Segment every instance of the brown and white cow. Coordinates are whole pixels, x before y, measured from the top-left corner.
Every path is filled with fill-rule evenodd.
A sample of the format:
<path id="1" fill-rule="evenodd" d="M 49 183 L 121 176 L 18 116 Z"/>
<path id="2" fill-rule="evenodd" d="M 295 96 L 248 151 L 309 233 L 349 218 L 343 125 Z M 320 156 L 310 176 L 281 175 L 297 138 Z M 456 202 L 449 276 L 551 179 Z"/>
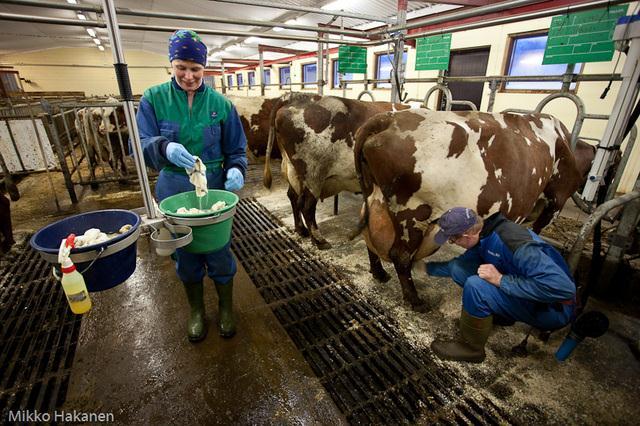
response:
<path id="1" fill-rule="evenodd" d="M 256 163 L 258 157 L 264 157 L 266 153 L 268 141 L 270 125 L 270 116 L 272 109 L 278 98 L 252 97 L 232 96 L 226 95 L 236 108 L 241 120 L 242 125 L 247 139 L 247 153 L 251 163 Z M 271 153 L 272 157 L 279 159 L 280 155 L 277 145 Z"/>
<path id="2" fill-rule="evenodd" d="M 354 136 L 358 128 L 369 118 L 376 114 L 392 110 L 393 104 L 386 102 L 367 102 L 331 96 L 325 96 L 297 93 L 291 93 L 280 98 L 273 108 L 271 118 L 275 136 L 282 156 L 282 170 L 289 183 L 288 194 L 292 207 L 296 232 L 303 236 L 311 236 L 313 242 L 321 249 L 330 248 L 329 244 L 319 231 L 315 217 L 317 201 L 337 194 L 342 191 L 358 192 L 360 189 L 353 159 Z M 267 187 L 271 186 L 270 150 L 273 145 L 273 139 L 270 135 L 266 158 L 264 181 Z M 395 105 L 401 109 L 409 107 L 402 105 Z"/>
<path id="3" fill-rule="evenodd" d="M 76 116 L 75 125 L 77 131 L 86 144 L 89 161 L 94 166 L 104 161 L 108 162 L 112 169 L 126 175 L 127 169 L 125 158 L 129 153 L 128 144 L 128 130 L 123 107 L 90 107 L 79 109 Z M 119 103 L 116 98 L 108 98 L 105 102 L 109 104 Z"/>
<path id="4" fill-rule="evenodd" d="M 438 229 L 437 220 L 448 208 L 459 206 L 472 208 L 484 217 L 498 211 L 516 222 L 523 222 L 539 201 L 545 203 L 542 213 L 532 226 L 536 233 L 550 221 L 580 184 L 581 178 L 568 142 L 569 134 L 561 122 L 551 116 L 536 114 L 525 115 L 470 112 L 439 112 L 424 110 L 412 110 L 377 115 L 362 126 L 356 135 L 355 162 L 360 177 L 364 200 L 360 226 L 368 247 L 372 273 L 377 280 L 386 281 L 389 277 L 381 265 L 380 258 L 393 262 L 402 287 L 403 299 L 417 310 L 425 310 L 426 306 L 418 296 L 411 275 L 412 263 L 435 252 L 439 247 L 432 238 Z"/>

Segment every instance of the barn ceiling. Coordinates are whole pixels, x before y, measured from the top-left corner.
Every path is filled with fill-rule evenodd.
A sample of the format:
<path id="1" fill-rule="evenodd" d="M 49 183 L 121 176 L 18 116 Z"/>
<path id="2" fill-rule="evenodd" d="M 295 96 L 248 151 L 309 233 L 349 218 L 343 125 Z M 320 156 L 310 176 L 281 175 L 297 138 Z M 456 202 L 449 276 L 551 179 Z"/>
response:
<path id="1" fill-rule="evenodd" d="M 166 13 L 176 16 L 191 15 L 237 19 L 267 21 L 313 26 L 330 23 L 347 28 L 369 29 L 382 24 L 365 20 L 345 17 L 335 19 L 330 15 L 204 0 L 115 0 L 115 7 Z M 21 52 L 64 47 L 96 47 L 85 28 L 80 26 L 60 25 L 6 21 L 0 21 L 0 55 Z M 308 42 L 299 42 L 241 37 L 202 35 L 203 39 L 210 49 L 210 53 L 219 52 L 218 56 L 238 58 L 257 58 L 257 43 L 306 50 L 316 50 L 318 45 Z M 336 0 L 278 0 L 272 3 L 328 9 L 332 10 L 344 7 L 345 11 L 387 18 L 396 16 L 397 0 L 355 0 L 334 2 Z M 266 27 L 187 21 L 179 19 L 167 19 L 118 15 L 118 22 L 145 25 L 160 25 L 175 28 L 199 28 L 274 33 L 273 29 Z M 143 50 L 161 54 L 166 54 L 168 33 L 152 31 L 121 30 L 121 36 L 125 49 Z M 419 1 L 408 1 L 408 18 L 420 17 L 460 7 L 465 4 L 477 5 L 486 4 L 487 0 L 448 0 L 441 4 Z M 45 8 L 17 5 L 0 1 L 0 13 L 7 13 L 71 19 L 78 20 L 76 11 L 53 8 Z M 109 46 L 107 30 L 102 28 L 94 28 L 103 45 Z M 313 32 L 284 30 L 277 33 L 307 36 L 316 36 Z M 101 6 L 100 0 L 75 0 L 82 5 Z M 101 21 L 102 17 L 92 12 L 86 12 L 87 19 Z M 265 53 L 266 60 L 284 56 L 277 53 Z M 60 0 L 49 0 L 49 3 L 67 4 Z"/>

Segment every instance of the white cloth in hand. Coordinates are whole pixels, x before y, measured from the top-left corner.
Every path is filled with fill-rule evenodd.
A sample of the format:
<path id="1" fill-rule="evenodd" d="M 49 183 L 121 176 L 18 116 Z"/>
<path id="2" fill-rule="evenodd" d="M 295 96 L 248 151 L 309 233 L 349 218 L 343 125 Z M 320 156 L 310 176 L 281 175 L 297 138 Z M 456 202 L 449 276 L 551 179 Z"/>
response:
<path id="1" fill-rule="evenodd" d="M 207 183 L 206 171 L 206 167 L 200 158 L 194 155 L 195 160 L 195 164 L 193 169 L 185 169 L 189 177 L 190 182 L 195 186 L 196 196 L 199 197 L 203 197 L 208 194 Z"/>

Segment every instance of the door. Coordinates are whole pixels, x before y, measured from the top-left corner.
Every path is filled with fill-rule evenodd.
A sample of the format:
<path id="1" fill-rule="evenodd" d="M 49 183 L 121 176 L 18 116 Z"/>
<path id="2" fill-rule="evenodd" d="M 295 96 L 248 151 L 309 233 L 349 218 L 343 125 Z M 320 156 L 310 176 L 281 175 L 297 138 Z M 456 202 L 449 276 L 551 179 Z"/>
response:
<path id="1" fill-rule="evenodd" d="M 488 60 L 490 50 L 488 47 L 478 49 L 468 50 L 452 51 L 450 55 L 449 71 L 445 74 L 449 76 L 485 76 L 487 68 Z M 480 82 L 451 82 L 447 85 L 451 91 L 453 100 L 465 100 L 473 102 L 479 111 L 482 98 L 484 83 Z M 452 110 L 470 110 L 469 106 L 463 105 L 452 105 Z M 441 99 L 441 109 L 444 109 L 444 99 Z"/>

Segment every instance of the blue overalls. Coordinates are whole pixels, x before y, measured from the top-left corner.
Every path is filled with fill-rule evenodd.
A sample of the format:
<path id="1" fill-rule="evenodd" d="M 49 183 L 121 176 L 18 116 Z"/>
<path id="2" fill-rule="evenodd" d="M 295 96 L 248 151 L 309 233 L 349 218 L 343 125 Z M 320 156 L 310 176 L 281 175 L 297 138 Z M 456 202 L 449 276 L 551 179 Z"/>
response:
<path id="1" fill-rule="evenodd" d="M 179 142 L 193 155 L 199 156 L 207 167 L 207 184 L 210 189 L 224 189 L 225 172 L 235 166 L 245 175 L 247 166 L 246 153 L 246 139 L 238 114 L 230 101 L 203 83 L 196 93 L 189 111 L 187 94 L 173 79 L 169 82 L 147 89 L 141 99 L 136 118 L 146 165 L 160 171 L 155 190 L 158 201 L 179 193 L 195 190 L 184 169 L 176 167 L 169 163 L 165 156 L 166 147 L 169 142 Z M 189 253 L 182 249 L 176 250 L 176 269 L 178 277 L 185 283 L 199 282 L 204 278 L 206 265 L 208 276 L 219 284 L 225 284 L 232 279 L 237 270 L 234 258 L 230 252 L 230 243 L 218 251 L 206 254 Z"/>
<path id="2" fill-rule="evenodd" d="M 576 289 L 567 265 L 560 253 L 534 233 L 496 213 L 485 220 L 479 243 L 460 256 L 448 262 L 435 262 L 427 263 L 427 271 L 430 276 L 449 277 L 463 288 L 463 307 L 471 315 L 481 318 L 496 314 L 505 318 L 524 322 L 542 330 L 555 330 L 568 324 L 574 312 Z M 478 266 L 489 263 L 494 265 L 503 276 L 498 288 L 477 275 Z"/>

